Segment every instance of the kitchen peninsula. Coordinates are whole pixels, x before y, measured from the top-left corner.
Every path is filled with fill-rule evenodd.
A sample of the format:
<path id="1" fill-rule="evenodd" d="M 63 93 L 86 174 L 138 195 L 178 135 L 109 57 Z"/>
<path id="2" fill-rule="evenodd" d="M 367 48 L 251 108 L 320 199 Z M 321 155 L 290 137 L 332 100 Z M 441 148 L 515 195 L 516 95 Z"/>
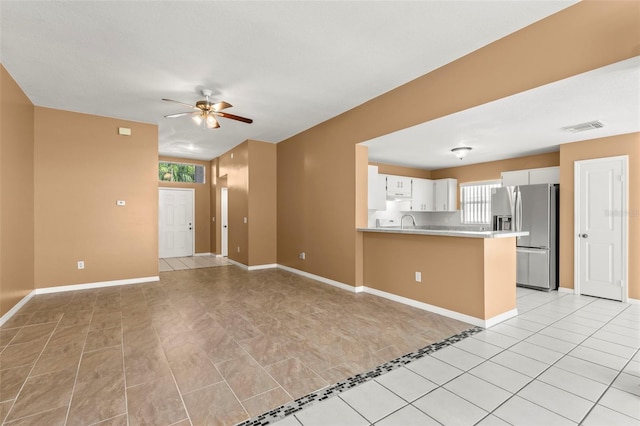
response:
<path id="1" fill-rule="evenodd" d="M 388 228 L 358 228 L 363 233 L 364 283 L 368 292 L 484 327 L 488 327 L 516 315 L 516 236 L 527 235 L 527 232 L 497 231 L 475 231 L 454 229 Z"/>

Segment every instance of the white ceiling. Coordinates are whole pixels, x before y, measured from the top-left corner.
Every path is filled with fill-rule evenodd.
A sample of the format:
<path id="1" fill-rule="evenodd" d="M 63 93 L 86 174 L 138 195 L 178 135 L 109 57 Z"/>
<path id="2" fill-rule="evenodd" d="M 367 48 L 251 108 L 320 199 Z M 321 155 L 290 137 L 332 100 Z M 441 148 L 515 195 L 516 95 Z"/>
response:
<path id="1" fill-rule="evenodd" d="M 627 60 L 447 116 L 376 138 L 362 144 L 369 146 L 369 159 L 373 161 L 434 170 L 443 168 L 484 162 L 555 151 L 560 144 L 640 131 L 640 56 Z M 605 123 L 602 128 L 575 133 L 566 132 L 562 128 L 595 120 Z M 466 146 L 473 148 L 464 159 L 460 160 L 451 153 L 451 148 Z"/>
<path id="2" fill-rule="evenodd" d="M 0 1 L 0 60 L 35 105 L 155 124 L 159 125 L 159 154 L 206 160 L 216 157 L 246 139 L 254 139 L 277 143 L 577 2 L 573 0 L 561 1 L 320 1 L 22 1 Z M 161 101 L 161 97 L 192 103 L 200 99 L 201 88 L 213 89 L 215 100 L 226 100 L 235 106 L 227 111 L 254 119 L 250 125 L 221 118 L 221 129 L 201 130 L 188 118 L 163 119 L 163 115 L 184 111 L 179 105 Z M 459 141 L 430 137 L 433 158 Z M 502 155 L 503 147 L 492 147 L 486 138 L 487 159 L 491 148 Z M 526 123 L 529 115 L 519 119 Z"/>

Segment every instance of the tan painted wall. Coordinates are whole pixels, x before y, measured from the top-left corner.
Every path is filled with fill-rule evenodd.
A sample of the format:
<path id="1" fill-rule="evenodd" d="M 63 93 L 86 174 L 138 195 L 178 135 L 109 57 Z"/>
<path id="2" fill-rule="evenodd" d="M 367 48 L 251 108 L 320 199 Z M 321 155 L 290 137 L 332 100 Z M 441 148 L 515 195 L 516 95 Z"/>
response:
<path id="1" fill-rule="evenodd" d="M 629 134 L 582 142 L 561 145 L 560 154 L 560 278 L 560 286 L 566 288 L 574 288 L 574 161 L 624 155 L 628 155 L 629 177 L 628 191 L 629 195 L 628 205 L 629 243 L 629 298 L 640 299 L 640 265 L 638 261 L 640 257 L 640 133 Z"/>
<path id="2" fill-rule="evenodd" d="M 277 149 L 275 144 L 249 140 L 249 162 L 248 166 L 249 180 L 249 208 L 248 212 L 249 228 L 249 266 L 273 264 L 277 263 L 277 216 L 276 212 L 277 204 Z"/>
<path id="3" fill-rule="evenodd" d="M 0 317 L 34 289 L 34 182 L 33 178 L 34 162 L 33 158 L 34 146 L 34 106 L 2 65 L 0 63 Z"/>
<path id="4" fill-rule="evenodd" d="M 45 108 L 35 107 L 35 288 L 158 276 L 158 242 L 157 227 L 158 215 L 157 142 L 157 126 L 153 125 Z M 119 136 L 117 130 L 120 126 L 132 128 L 132 136 Z M 85 270 L 77 270 L 77 260 L 85 260 Z M 126 207 L 116 207 L 116 200 L 126 200 Z"/>
<path id="5" fill-rule="evenodd" d="M 364 285 L 379 290 L 482 319 L 487 319 L 515 308 L 515 277 L 516 271 L 515 238 L 509 238 L 492 240 L 488 239 L 377 233 L 364 233 Z M 415 272 L 422 272 L 422 282 L 415 281 Z M 490 270 L 498 266 L 498 271 Z"/>
<path id="6" fill-rule="evenodd" d="M 247 140 L 218 158 L 218 174 L 221 179 L 216 191 L 219 197 L 220 188 L 226 186 L 228 190 L 228 234 L 229 258 L 248 266 L 254 266 L 276 263 L 277 242 L 276 221 L 276 180 L 277 166 L 276 145 L 252 140 Z M 243 222 L 247 217 L 247 223 Z"/>
<path id="7" fill-rule="evenodd" d="M 194 189 L 195 197 L 195 209 L 194 213 L 195 223 L 195 253 L 211 253 L 211 241 L 210 234 L 211 230 L 210 197 L 210 182 L 211 178 L 210 171 L 210 162 L 171 157 L 160 156 L 158 161 L 164 161 L 202 165 L 205 169 L 206 176 L 204 184 L 188 183 L 170 182 L 158 181 L 158 187 L 163 188 L 189 188 Z"/>
<path id="8" fill-rule="evenodd" d="M 431 179 L 431 171 L 422 169 L 401 166 L 395 165 L 372 162 L 369 162 L 369 165 L 378 166 L 378 173 L 383 174 L 387 174 L 399 176 L 416 177 L 418 178 Z"/>
<path id="9" fill-rule="evenodd" d="M 353 193 L 356 182 L 354 167 L 355 155 L 352 145 L 392 132 L 626 59 L 640 54 L 640 41 L 637 29 L 640 25 L 640 2 L 607 2 L 585 1 L 577 4 L 480 49 L 468 55 L 278 144 L 278 263 L 352 285 L 356 282 L 355 268 L 357 252 L 355 234 L 356 201 Z M 307 253 L 307 261 L 301 261 L 297 257 L 302 250 Z M 371 120 L 383 114 L 386 120 Z"/>
<path id="10" fill-rule="evenodd" d="M 516 244 L 515 238 L 484 239 L 484 299 L 485 319 L 491 318 L 516 308 L 516 287 L 514 284 L 516 281 L 516 273 L 517 257 L 515 248 Z"/>

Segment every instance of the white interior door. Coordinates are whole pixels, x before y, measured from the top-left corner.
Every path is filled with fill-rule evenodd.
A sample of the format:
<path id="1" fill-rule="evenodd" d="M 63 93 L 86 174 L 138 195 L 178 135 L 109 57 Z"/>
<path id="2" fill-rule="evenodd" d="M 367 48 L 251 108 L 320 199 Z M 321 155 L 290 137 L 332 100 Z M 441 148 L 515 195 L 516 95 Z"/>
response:
<path id="1" fill-rule="evenodd" d="M 179 189 L 159 188 L 159 257 L 161 258 L 193 256 L 194 250 L 194 240 L 193 236 L 194 224 L 194 189 Z"/>
<path id="2" fill-rule="evenodd" d="M 627 244 L 626 240 L 627 226 L 625 217 L 627 198 L 626 184 L 627 178 L 627 157 L 614 157 L 593 160 L 577 161 L 575 165 L 575 231 L 576 291 L 581 294 L 623 301 L 627 299 Z"/>
<path id="3" fill-rule="evenodd" d="M 228 188 L 221 188 L 221 255 L 225 257 L 228 256 Z"/>

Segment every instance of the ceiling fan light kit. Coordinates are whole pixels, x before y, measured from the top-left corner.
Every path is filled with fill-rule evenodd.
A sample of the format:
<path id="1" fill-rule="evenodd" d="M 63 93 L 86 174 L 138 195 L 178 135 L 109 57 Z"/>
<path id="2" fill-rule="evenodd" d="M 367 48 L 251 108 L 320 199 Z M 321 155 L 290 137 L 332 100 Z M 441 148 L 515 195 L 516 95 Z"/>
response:
<path id="1" fill-rule="evenodd" d="M 470 147 L 459 147 L 451 149 L 451 151 L 455 156 L 461 160 L 466 157 L 466 155 L 473 149 Z"/>
<path id="2" fill-rule="evenodd" d="M 222 110 L 233 106 L 227 102 L 223 101 L 212 103 L 209 99 L 212 94 L 212 91 L 204 88 L 201 93 L 206 99 L 198 101 L 195 105 L 192 105 L 182 102 L 164 98 L 162 100 L 181 104 L 189 107 L 193 109 L 193 111 L 165 115 L 165 118 L 174 118 L 191 115 L 193 120 L 200 126 L 204 121 L 206 129 L 213 129 L 221 126 L 215 116 L 227 118 L 243 122 L 249 124 L 254 120 L 247 118 L 223 112 Z"/>

